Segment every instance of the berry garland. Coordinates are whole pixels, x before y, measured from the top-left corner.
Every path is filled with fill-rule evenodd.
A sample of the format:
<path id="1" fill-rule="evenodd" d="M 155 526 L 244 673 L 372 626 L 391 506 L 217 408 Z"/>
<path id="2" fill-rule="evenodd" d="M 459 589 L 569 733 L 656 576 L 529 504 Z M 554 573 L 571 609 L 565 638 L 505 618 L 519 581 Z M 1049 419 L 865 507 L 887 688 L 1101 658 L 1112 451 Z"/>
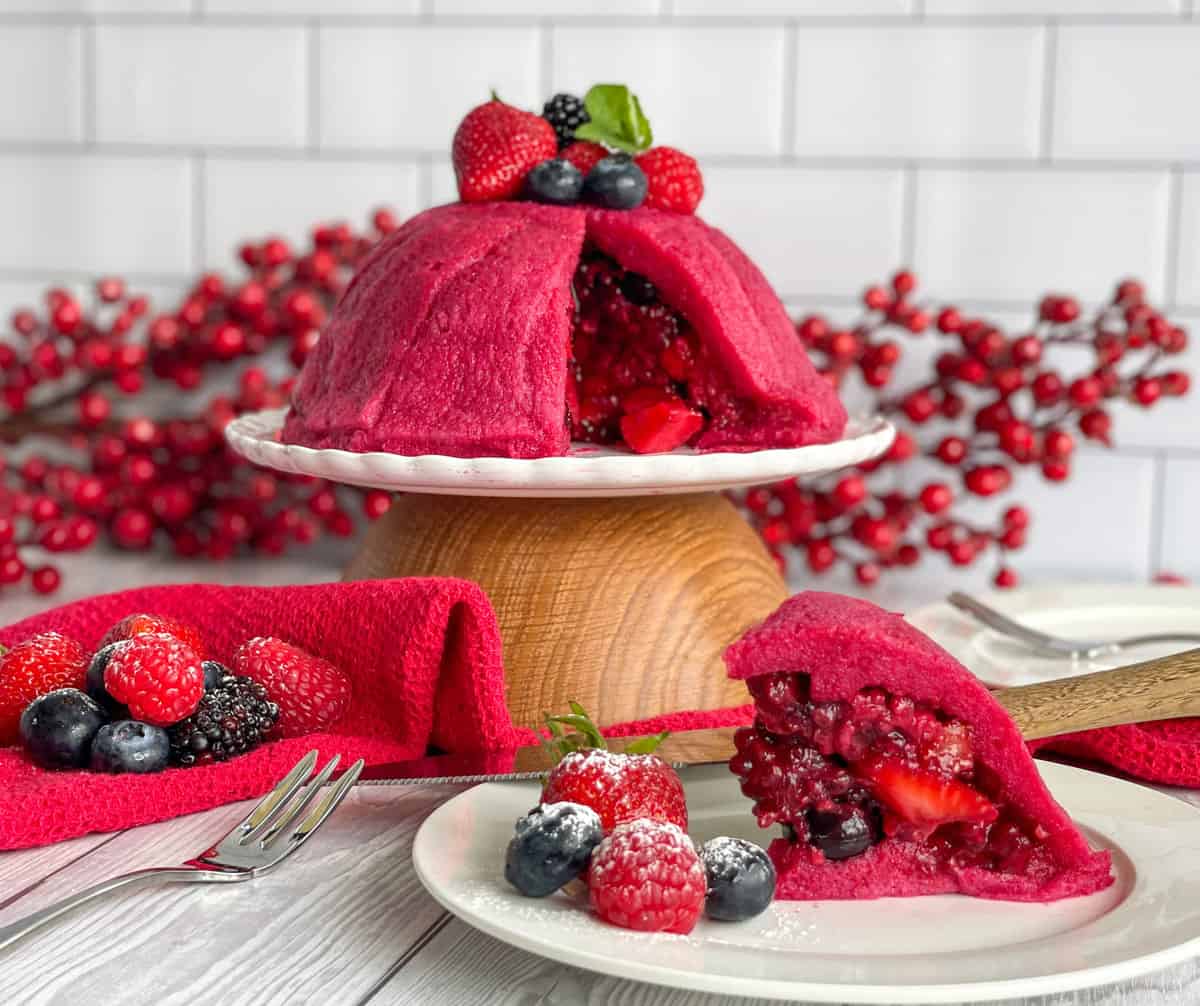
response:
<path id="1" fill-rule="evenodd" d="M 953 305 L 935 309 L 913 300 L 918 281 L 910 271 L 899 271 L 888 286 L 871 286 L 862 297 L 865 314 L 849 327 L 836 327 L 817 314 L 801 319 L 796 329 L 821 370 L 839 387 L 856 377 L 871 392 L 872 408 L 898 425 L 898 436 L 885 457 L 859 466 L 857 471 L 799 483 L 791 480 L 745 492 L 739 499 L 783 570 L 798 550 L 810 571 L 821 574 L 840 564 L 850 566 L 863 586 L 877 582 L 884 570 L 915 566 L 927 552 L 943 553 L 954 566 L 967 567 L 989 553 L 998 559 L 993 582 L 1000 588 L 1014 587 L 1019 579 L 1005 558 L 1024 545 L 1032 516 L 1024 505 L 1009 505 L 990 528 L 964 515 L 970 498 L 994 497 L 1010 489 L 1016 467 L 1036 467 L 1050 483 L 1068 480 L 1078 435 L 1111 447 L 1111 406 L 1124 402 L 1147 408 L 1164 398 L 1188 393 L 1189 374 L 1168 367 L 1166 358 L 1185 351 L 1188 334 L 1146 303 L 1144 287 L 1134 279 L 1119 283 L 1109 303 L 1085 319 L 1077 299 L 1053 294 L 1041 299 L 1030 327 L 1016 334 L 985 318 L 967 316 Z M 944 344 L 927 379 L 900 391 L 891 387 L 903 340 L 930 332 Z M 907 490 L 917 479 L 903 475 L 922 462 L 943 467 L 947 476 Z M 1081 361 L 1069 373 L 1060 368 L 1067 349 Z"/>
<path id="2" fill-rule="evenodd" d="M 317 226 L 307 249 L 297 253 L 280 237 L 241 246 L 238 252 L 247 274 L 233 281 L 213 272 L 202 275 L 173 310 L 157 314 L 119 278 L 101 279 L 88 308 L 61 288 L 48 291 L 42 313 L 20 309 L 12 317 L 13 341 L 0 341 L 0 442 L 28 447 L 19 463 L 0 458 L 0 588 L 28 580 L 35 591 L 51 594 L 61 584 L 60 570 L 42 554 L 81 552 L 103 539 L 128 551 L 168 545 L 178 556 L 223 559 L 241 551 L 275 555 L 326 533 L 347 537 L 355 532 L 355 511 L 372 520 L 387 512 L 390 495 L 257 468 L 226 447 L 222 428 L 240 413 L 285 404 L 295 375 L 350 275 L 375 242 L 398 226 L 391 211 L 378 210 L 364 233 L 343 224 Z M 1185 372 L 1159 369 L 1164 357 L 1184 351 L 1188 336 L 1145 303 L 1141 285 L 1124 281 L 1110 304 L 1085 321 L 1073 298 L 1046 297 L 1030 332 L 1012 337 L 998 326 L 946 306 L 935 314 L 912 299 L 917 280 L 900 271 L 889 288 L 871 287 L 864 296 L 866 314 L 850 328 L 836 328 L 816 315 L 798 322 L 797 333 L 827 376 L 840 385 L 855 372 L 875 395 L 874 406 L 902 428 L 885 459 L 802 486 L 793 480 L 745 492 L 739 499 L 783 568 L 795 546 L 815 573 L 849 562 L 861 583 L 874 583 L 884 569 L 916 565 L 926 550 L 944 552 L 954 565 L 967 566 L 988 551 L 1020 549 L 1031 517 L 1022 505 L 1009 506 L 997 528 L 982 528 L 959 514 L 964 496 L 994 496 L 1010 488 L 1014 465 L 1037 465 L 1052 482 L 1068 478 L 1076 428 L 1084 437 L 1108 444 L 1112 426 L 1106 404 L 1125 399 L 1144 406 L 1189 390 Z M 948 344 L 929 379 L 899 393 L 889 386 L 902 348 L 893 333 L 916 336 L 933 327 Z M 961 488 L 935 480 L 910 493 L 897 488 L 900 466 L 922 456 L 950 468 Z M 1059 345 L 1083 350 L 1087 361 L 1078 376 L 1065 376 L 1042 359 L 1045 350 Z M 286 350 L 287 374 L 272 378 L 262 356 L 276 346 Z M 151 416 L 143 402 L 156 390 L 173 405 Z M 1011 587 L 1017 576 L 1001 564 L 995 583 Z"/>

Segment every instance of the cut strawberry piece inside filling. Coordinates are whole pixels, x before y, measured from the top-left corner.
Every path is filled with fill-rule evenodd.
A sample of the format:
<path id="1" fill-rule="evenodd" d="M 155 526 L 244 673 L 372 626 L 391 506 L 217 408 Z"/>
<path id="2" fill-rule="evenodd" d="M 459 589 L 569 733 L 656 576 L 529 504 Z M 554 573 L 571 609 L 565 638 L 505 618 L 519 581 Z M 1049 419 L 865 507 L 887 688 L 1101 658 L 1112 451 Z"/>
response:
<path id="1" fill-rule="evenodd" d="M 698 336 L 684 317 L 662 301 L 655 286 L 645 277 L 625 269 L 590 246 L 586 246 L 572 283 L 576 307 L 572 333 L 572 371 L 568 394 L 568 419 L 573 440 L 602 444 L 624 444 L 637 453 L 667 452 L 696 441 L 718 415 L 718 422 L 745 422 L 751 405 L 738 402 L 708 363 Z"/>
<path id="2" fill-rule="evenodd" d="M 758 712 L 754 726 L 740 729 L 735 738 L 737 753 L 729 764 L 753 805 L 760 827 L 780 824 L 796 855 L 807 856 L 810 862 L 851 859 L 888 840 L 922 844 L 925 858 L 935 867 L 955 870 L 972 867 L 1015 874 L 1033 869 L 1033 858 L 1046 833 L 1006 803 L 1000 778 L 975 758 L 971 727 L 927 704 L 877 688 L 865 688 L 846 701 L 815 702 L 810 698 L 807 674 L 782 672 L 756 676 L 747 681 Z"/>

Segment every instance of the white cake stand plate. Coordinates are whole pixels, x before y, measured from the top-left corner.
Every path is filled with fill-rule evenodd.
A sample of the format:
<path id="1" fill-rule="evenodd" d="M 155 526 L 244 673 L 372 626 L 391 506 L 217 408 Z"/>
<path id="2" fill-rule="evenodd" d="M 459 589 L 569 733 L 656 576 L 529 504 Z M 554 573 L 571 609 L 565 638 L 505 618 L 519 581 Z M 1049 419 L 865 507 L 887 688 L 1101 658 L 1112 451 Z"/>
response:
<path id="1" fill-rule="evenodd" d="M 768 483 L 796 476 L 815 476 L 867 461 L 884 453 L 895 438 L 895 428 L 882 417 L 851 421 L 842 440 L 827 444 L 747 452 L 699 452 L 686 448 L 663 454 L 640 455 L 621 449 L 576 443 L 566 456 L 526 459 L 494 457 L 461 458 L 438 455 L 405 456 L 388 453 L 316 449 L 281 443 L 277 436 L 287 410 L 277 409 L 245 414 L 226 426 L 226 438 L 236 451 L 257 464 L 290 473 L 310 475 L 345 484 L 423 494 L 500 497 L 603 498 L 709 492 Z"/>

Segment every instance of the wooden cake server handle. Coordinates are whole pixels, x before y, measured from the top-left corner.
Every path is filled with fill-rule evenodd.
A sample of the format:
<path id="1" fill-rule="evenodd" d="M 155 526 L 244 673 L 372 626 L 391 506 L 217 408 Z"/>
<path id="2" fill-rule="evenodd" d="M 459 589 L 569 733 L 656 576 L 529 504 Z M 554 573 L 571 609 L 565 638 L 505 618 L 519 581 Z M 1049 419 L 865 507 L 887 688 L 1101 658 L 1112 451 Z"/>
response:
<path id="1" fill-rule="evenodd" d="M 1067 678 L 998 690 L 992 694 L 1010 714 L 1026 741 L 1077 731 L 1145 721 L 1200 716 L 1200 652 L 1199 648 L 1160 658 L 1109 670 Z"/>

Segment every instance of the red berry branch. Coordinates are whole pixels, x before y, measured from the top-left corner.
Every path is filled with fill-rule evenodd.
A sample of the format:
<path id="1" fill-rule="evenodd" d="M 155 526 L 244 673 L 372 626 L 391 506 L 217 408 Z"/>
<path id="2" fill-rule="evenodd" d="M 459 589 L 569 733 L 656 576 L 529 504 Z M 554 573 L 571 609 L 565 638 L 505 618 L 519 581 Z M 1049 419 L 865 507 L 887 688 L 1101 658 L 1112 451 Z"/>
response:
<path id="1" fill-rule="evenodd" d="M 377 239 L 397 226 L 390 211 L 376 212 L 371 233 L 359 234 L 346 225 L 316 227 L 309 249 L 298 253 L 279 237 L 239 248 L 246 273 L 233 282 L 215 273 L 203 274 L 173 310 L 152 316 L 147 298 L 129 293 L 122 279 L 100 279 L 89 307 L 59 288 L 48 291 L 42 311 L 20 310 L 12 318 L 13 339 L 0 342 L 0 443 L 21 445 L 19 462 L 0 457 L 0 587 L 28 580 L 36 591 L 50 593 L 60 585 L 60 572 L 47 555 L 84 551 L 103 538 L 122 549 L 139 550 L 167 544 L 180 556 L 221 559 L 246 550 L 275 555 L 326 533 L 345 536 L 354 532 L 353 506 L 372 519 L 387 511 L 389 494 L 356 490 L 256 468 L 226 447 L 222 429 L 236 414 L 285 404 L 293 375 L 315 343 L 319 329 L 354 268 Z"/>
<path id="2" fill-rule="evenodd" d="M 179 556 L 221 559 L 245 551 L 274 555 L 325 534 L 352 535 L 357 512 L 372 520 L 387 511 L 390 496 L 259 469 L 225 446 L 223 426 L 243 412 L 281 405 L 342 288 L 373 243 L 398 225 L 390 211 L 379 210 L 364 234 L 344 224 L 318 226 L 302 253 L 276 237 L 238 249 L 245 273 L 235 279 L 204 273 L 173 310 L 156 314 L 118 278 L 96 283 L 94 303 L 86 306 L 63 290 L 50 289 L 40 312 L 21 310 L 12 317 L 13 339 L 0 342 L 0 443 L 20 445 L 19 461 L 0 456 L 0 587 L 29 581 L 38 592 L 52 593 L 62 580 L 53 555 L 86 550 L 102 539 L 129 551 L 168 545 Z M 850 328 L 835 328 L 816 315 L 799 322 L 798 333 L 824 371 L 839 385 L 855 373 L 876 395 L 876 407 L 902 428 L 885 459 L 803 486 L 791 481 L 747 492 L 743 504 L 782 566 L 792 545 L 801 549 L 815 573 L 849 562 L 862 583 L 874 583 L 885 568 L 915 565 L 927 549 L 945 552 L 953 564 L 967 566 L 986 552 L 1020 549 L 1029 523 L 1026 508 L 1010 505 L 996 527 L 981 527 L 961 513 L 966 496 L 993 496 L 1009 488 L 1015 465 L 1038 465 L 1047 480 L 1067 479 L 1076 429 L 1086 438 L 1109 443 L 1109 404 L 1124 399 L 1144 406 L 1188 390 L 1187 374 L 1163 368 L 1163 358 L 1186 348 L 1186 333 L 1145 304 L 1140 284 L 1121 283 L 1113 303 L 1086 321 L 1072 298 L 1046 297 L 1030 331 L 1014 336 L 948 306 L 935 313 L 912 299 L 916 279 L 901 271 L 888 289 L 873 287 L 863 295 L 867 313 Z M 927 381 L 899 393 L 889 387 L 902 347 L 894 335 L 917 336 L 933 327 L 948 344 Z M 924 457 L 948 468 L 947 479 L 904 491 L 902 464 Z M 1072 377 L 1049 365 L 1046 351 L 1059 345 L 1083 351 L 1084 366 Z M 995 582 L 1010 587 L 1017 577 L 1002 564 Z"/>
<path id="3" fill-rule="evenodd" d="M 1025 506 L 1010 505 L 987 527 L 965 515 L 968 499 L 994 497 L 1010 489 L 1017 466 L 1036 467 L 1047 481 L 1061 482 L 1069 478 L 1077 436 L 1111 446 L 1111 407 L 1122 402 L 1148 408 L 1165 396 L 1186 395 L 1190 382 L 1186 372 L 1168 368 L 1168 358 L 1186 350 L 1188 334 L 1146 303 L 1143 285 L 1130 279 L 1119 284 L 1111 302 L 1086 319 L 1074 297 L 1044 296 L 1028 329 L 1017 333 L 948 305 L 938 309 L 914 300 L 917 284 L 914 274 L 903 270 L 893 276 L 890 288 L 872 286 L 863 294 L 864 315 L 852 325 L 838 328 L 816 314 L 799 321 L 797 331 L 822 371 L 840 387 L 855 375 L 871 391 L 874 408 L 899 426 L 897 438 L 884 458 L 859 466 L 856 471 L 800 484 L 793 480 L 747 491 L 740 499 L 783 569 L 796 548 L 815 574 L 847 563 L 864 586 L 875 583 L 886 569 L 915 566 L 927 552 L 942 552 L 954 566 L 969 566 L 989 553 L 998 559 L 993 581 L 1000 587 L 1015 587 L 1018 575 L 1006 564 L 1007 554 L 1024 546 L 1031 516 Z M 902 340 L 929 334 L 943 344 L 929 377 L 901 391 L 892 387 L 894 369 L 902 354 Z M 922 459 L 945 470 L 944 476 L 919 486 L 902 466 Z M 1070 355 L 1074 369 L 1063 369 Z"/>

